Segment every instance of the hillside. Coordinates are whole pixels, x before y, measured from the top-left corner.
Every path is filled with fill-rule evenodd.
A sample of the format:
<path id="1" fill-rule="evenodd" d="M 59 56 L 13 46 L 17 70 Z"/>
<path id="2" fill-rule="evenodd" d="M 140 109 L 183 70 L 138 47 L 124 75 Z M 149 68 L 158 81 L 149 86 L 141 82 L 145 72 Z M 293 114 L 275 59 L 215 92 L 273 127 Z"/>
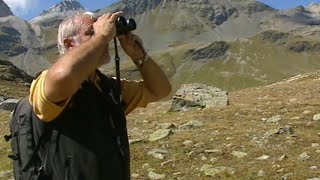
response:
<path id="1" fill-rule="evenodd" d="M 146 49 L 162 67 L 170 78 L 176 90 L 181 84 L 188 83 L 201 82 L 231 91 L 253 86 L 270 84 L 297 74 L 309 72 L 319 69 L 318 52 L 320 30 L 317 24 L 320 20 L 317 11 L 318 4 L 314 3 L 306 7 L 298 7 L 290 10 L 282 11 L 277 10 L 257 1 L 247 0 L 228 1 L 210 0 L 197 1 L 189 0 L 180 1 L 164 0 L 150 1 L 134 0 L 123 0 L 115 3 L 108 7 L 97 10 L 98 14 L 120 10 L 124 11 L 124 16 L 134 18 L 138 25 L 137 30 L 133 32 L 138 34 L 143 38 Z M 32 76 L 47 67 L 59 57 L 56 45 L 56 39 L 58 24 L 67 16 L 85 9 L 77 0 L 63 1 L 45 11 L 39 16 L 26 23 L 15 16 L 4 17 L 0 26 L 0 38 L 4 43 L 0 48 L 0 57 L 9 61 Z M 140 76 L 130 62 L 126 61 L 127 57 L 121 52 L 121 63 L 122 77 L 132 79 Z M 115 69 L 112 64 L 102 68 L 106 72 L 111 72 Z M 111 57 L 115 53 L 111 50 Z"/>
<path id="2" fill-rule="evenodd" d="M 156 103 L 145 109 L 136 110 L 129 118 L 130 139 L 141 139 L 142 141 L 132 145 L 132 153 L 133 173 L 138 177 L 135 179 L 146 179 L 151 171 L 166 175 L 166 179 L 280 179 L 286 177 L 285 179 L 306 179 L 316 177 L 320 178 L 320 173 L 318 164 L 320 151 L 319 140 L 319 120 L 313 120 L 314 115 L 320 113 L 319 94 L 320 90 L 318 84 L 320 72 L 316 72 L 295 77 L 267 86 L 263 86 L 236 91 L 230 93 L 230 103 L 228 107 L 179 113 L 166 113 L 169 107 L 170 102 Z M 171 123 L 175 126 L 170 126 L 173 134 L 168 137 L 157 142 L 148 142 L 149 135 L 164 126 L 164 123 Z M 203 125 L 182 129 L 182 125 L 192 121 L 201 121 Z M 204 167 L 212 167 L 207 173 L 218 172 L 214 177 L 205 176 Z M 147 153 L 155 149 L 155 157 Z M 214 167 L 221 170 L 212 170 Z M 163 154 L 163 159 L 158 159 Z"/>
<path id="3" fill-rule="evenodd" d="M 14 98 L 19 98 L 23 97 L 27 95 L 29 91 L 29 87 L 32 80 L 32 77 L 31 77 L 24 72 L 19 69 L 11 63 L 0 59 L 0 97 L 4 97 L 9 98 L 9 97 Z"/>
<path id="4" fill-rule="evenodd" d="M 286 177 L 287 180 L 294 179 L 304 180 L 311 178 L 320 177 L 319 164 L 320 142 L 319 115 L 313 116 L 320 113 L 320 88 L 319 84 L 320 72 L 316 72 L 297 76 L 274 84 L 239 90 L 229 93 L 230 106 L 185 112 L 167 112 L 170 106 L 170 101 L 153 103 L 144 109 L 138 109 L 128 116 L 128 123 L 129 135 L 131 142 L 132 167 L 133 179 L 148 179 L 148 174 L 158 173 L 167 176 L 162 179 L 185 179 L 189 180 L 202 179 L 280 179 Z M 0 146 L 0 172 L 1 179 L 10 175 L 10 164 L 6 156 L 10 153 L 8 148 L 9 144 L 0 139 Z M 153 142 L 148 141 L 149 135 L 157 130 L 169 128 L 171 133 L 169 137 Z M 8 132 L 8 113 L 0 112 L 0 136 Z M 193 120 L 194 125 L 183 125 Z"/>
<path id="5" fill-rule="evenodd" d="M 128 126 L 131 151 L 132 175 L 133 179 L 184 179 L 189 180 L 216 179 L 249 180 L 247 179 L 316 180 L 320 179 L 320 88 L 319 84 L 320 76 L 320 27 L 320 4 L 313 3 L 305 7 L 301 6 L 288 10 L 277 10 L 255 0 L 156 0 L 152 1 L 138 0 L 123 0 L 96 11 L 99 14 L 122 10 L 125 16 L 134 18 L 138 25 L 135 33 L 141 36 L 147 51 L 166 73 L 173 86 L 173 91 L 165 100 L 151 104 L 146 108 L 136 110 L 128 116 Z M 0 19 L 0 99 L 12 97 L 19 98 L 27 95 L 31 80 L 34 75 L 54 62 L 58 56 L 56 41 L 58 24 L 67 16 L 86 9 L 76 0 L 65 0 L 47 10 L 39 16 L 28 22 L 12 15 L 10 9 L 0 0 L 0 7 L 7 10 Z M 229 92 L 229 105 L 225 107 L 213 108 L 183 112 L 168 112 L 172 101 L 172 96 L 182 84 L 201 83 L 220 88 Z M 9 179 L 12 175 L 10 160 L 6 156 L 10 154 L 9 144 L 0 139 L 0 179 Z M 137 69 L 119 47 L 121 62 L 121 77 L 129 79 L 140 79 Z M 8 133 L 9 112 L 0 111 L 0 137 Z M 150 134 L 162 129 L 170 135 L 163 139 L 152 142 L 148 141 Z M 100 69 L 107 74 L 114 75 L 114 65 L 110 63 Z M 114 54 L 114 47 L 110 46 L 112 59 Z"/>

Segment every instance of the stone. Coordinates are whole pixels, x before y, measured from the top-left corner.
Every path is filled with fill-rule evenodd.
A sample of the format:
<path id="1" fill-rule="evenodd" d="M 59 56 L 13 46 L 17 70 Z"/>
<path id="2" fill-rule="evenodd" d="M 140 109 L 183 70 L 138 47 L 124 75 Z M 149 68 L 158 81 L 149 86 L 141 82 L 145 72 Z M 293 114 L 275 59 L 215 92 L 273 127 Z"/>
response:
<path id="1" fill-rule="evenodd" d="M 262 155 L 262 156 L 255 158 L 258 160 L 265 160 L 269 158 L 271 156 L 267 155 Z"/>
<path id="2" fill-rule="evenodd" d="M 303 161 L 304 161 L 310 158 L 310 157 L 307 152 L 304 152 L 300 154 L 298 158 L 298 160 Z"/>
<path id="3" fill-rule="evenodd" d="M 148 140 L 152 142 L 154 141 L 158 141 L 158 140 L 168 137 L 171 133 L 172 135 L 172 131 L 168 129 L 160 129 L 156 131 L 150 135 Z"/>
<path id="4" fill-rule="evenodd" d="M 320 113 L 317 114 L 316 113 L 313 117 L 314 122 L 315 121 L 319 121 L 320 119 Z"/>
<path id="5" fill-rule="evenodd" d="M 232 151 L 231 155 L 232 154 L 234 156 L 239 157 L 237 158 L 242 158 L 248 155 L 247 153 L 238 151 Z"/>
<path id="6" fill-rule="evenodd" d="M 165 155 L 163 154 L 168 154 L 168 151 L 164 149 L 153 149 L 151 150 L 146 154 L 151 155 L 154 157 L 158 159 L 165 159 Z"/>
<path id="7" fill-rule="evenodd" d="M 149 171 L 148 176 L 149 178 L 153 180 L 163 179 L 167 176 L 164 174 L 159 174 L 153 171 Z"/>
<path id="8" fill-rule="evenodd" d="M 19 100 L 20 99 L 8 99 L 0 103 L 0 109 L 7 111 L 13 111 L 15 107 Z"/>
<path id="9" fill-rule="evenodd" d="M 206 164 L 204 165 L 200 168 L 201 173 L 202 172 L 204 172 L 205 175 L 208 176 L 214 177 L 220 175 L 226 174 L 230 176 L 231 175 L 235 173 L 235 169 L 233 168 L 222 166 L 216 167 L 212 167 L 214 166 Z"/>
<path id="10" fill-rule="evenodd" d="M 192 120 L 188 122 L 187 123 L 180 126 L 179 129 L 181 129 L 185 130 L 197 128 L 203 126 L 203 122 L 201 121 L 196 120 Z"/>

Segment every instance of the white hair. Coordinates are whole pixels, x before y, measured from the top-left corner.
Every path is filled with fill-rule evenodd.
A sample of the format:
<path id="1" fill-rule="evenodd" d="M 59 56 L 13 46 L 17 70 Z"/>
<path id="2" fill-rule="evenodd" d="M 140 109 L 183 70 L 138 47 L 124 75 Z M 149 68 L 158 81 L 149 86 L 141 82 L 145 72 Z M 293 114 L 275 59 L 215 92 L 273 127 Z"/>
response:
<path id="1" fill-rule="evenodd" d="M 59 52 L 62 55 L 66 53 L 67 52 L 67 48 L 64 43 L 64 40 L 67 38 L 71 38 L 77 42 L 78 42 L 78 32 L 81 28 L 82 24 L 82 18 L 84 17 L 88 17 L 95 21 L 96 21 L 98 17 L 96 14 L 87 11 L 87 12 L 82 13 L 78 13 L 72 16 L 65 19 L 60 23 L 58 31 L 57 44 Z"/>

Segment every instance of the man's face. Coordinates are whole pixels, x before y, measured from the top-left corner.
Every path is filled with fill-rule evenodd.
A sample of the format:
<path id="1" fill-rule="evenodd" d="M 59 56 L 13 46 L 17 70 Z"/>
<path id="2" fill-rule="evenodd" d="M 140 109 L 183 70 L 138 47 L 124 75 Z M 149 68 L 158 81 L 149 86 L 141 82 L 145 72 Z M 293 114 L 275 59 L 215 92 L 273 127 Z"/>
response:
<path id="1" fill-rule="evenodd" d="M 94 36 L 94 31 L 93 26 L 94 22 L 91 18 L 84 16 L 86 17 L 82 17 L 80 23 L 81 21 L 81 27 L 78 33 L 79 40 L 78 38 L 79 42 L 80 41 L 79 43 L 81 44 L 87 41 L 92 38 L 93 34 Z"/>

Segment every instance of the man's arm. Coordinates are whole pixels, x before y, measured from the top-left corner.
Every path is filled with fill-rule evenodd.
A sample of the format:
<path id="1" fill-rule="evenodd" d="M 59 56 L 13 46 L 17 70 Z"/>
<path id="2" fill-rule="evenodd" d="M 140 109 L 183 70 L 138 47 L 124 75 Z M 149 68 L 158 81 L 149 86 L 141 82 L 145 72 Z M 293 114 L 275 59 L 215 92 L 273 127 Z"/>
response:
<path id="1" fill-rule="evenodd" d="M 171 85 L 167 77 L 160 67 L 147 55 L 143 47 L 142 40 L 137 36 L 133 34 L 129 33 L 130 34 L 120 36 L 118 37 L 120 41 L 122 47 L 127 54 L 139 68 L 141 74 L 144 81 L 144 84 L 152 96 L 150 101 L 156 101 L 161 99 L 167 96 L 171 91 Z"/>
<path id="2" fill-rule="evenodd" d="M 93 25 L 95 35 L 90 39 L 78 46 L 74 47 L 70 46 L 68 52 L 63 56 L 49 69 L 48 73 L 45 78 L 45 93 L 47 97 L 51 102 L 56 103 L 60 102 L 73 95 L 79 88 L 84 80 L 88 79 L 90 74 L 92 74 L 95 70 L 100 64 L 104 57 L 105 59 L 107 51 L 108 53 L 107 46 L 108 42 L 112 40 L 115 35 L 115 22 L 117 17 L 121 15 L 121 13 L 114 13 L 101 16 Z"/>
<path id="3" fill-rule="evenodd" d="M 151 93 L 153 95 L 151 101 L 156 101 L 161 99 L 167 96 L 171 91 L 171 85 L 167 77 L 158 64 L 157 64 L 149 57 L 147 57 L 144 62 L 140 65 L 139 69 L 144 81 L 144 83 L 147 88 Z"/>

